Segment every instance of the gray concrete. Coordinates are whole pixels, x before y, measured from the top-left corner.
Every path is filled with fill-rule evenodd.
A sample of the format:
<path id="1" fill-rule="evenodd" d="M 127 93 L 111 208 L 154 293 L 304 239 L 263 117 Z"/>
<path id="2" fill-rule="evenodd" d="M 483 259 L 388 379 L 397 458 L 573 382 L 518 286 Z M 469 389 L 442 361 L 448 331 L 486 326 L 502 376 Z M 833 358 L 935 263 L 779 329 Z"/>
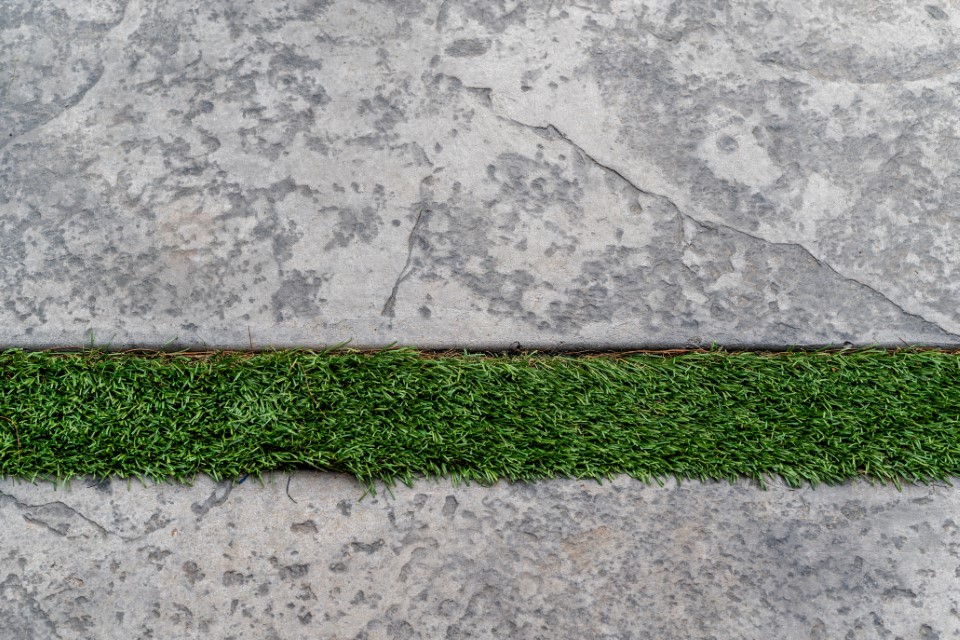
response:
<path id="1" fill-rule="evenodd" d="M 411 344 L 423 347 L 642 347 L 720 344 L 732 347 L 878 343 L 960 345 L 960 1 L 754 0 L 0 0 L 0 346 L 248 347 Z M 960 492 L 944 487 L 845 487 L 761 492 L 750 484 L 650 487 L 623 479 L 606 486 L 570 481 L 484 488 L 427 483 L 373 500 L 345 477 L 300 474 L 268 485 L 76 485 L 69 491 L 4 481 L 0 491 L 0 639 L 165 638 L 953 638 L 960 634 Z"/>
<path id="2" fill-rule="evenodd" d="M 250 481 L 231 487 L 202 479 L 193 487 L 77 483 L 68 491 L 6 481 L 0 488 L 0 637 L 13 639 L 252 638 L 419 638 L 794 639 L 956 638 L 960 630 L 960 492 L 942 486 L 881 488 L 859 483 L 838 488 L 760 490 L 749 484 L 646 485 L 624 478 L 603 486 L 579 481 L 452 488 L 449 483 L 421 482 L 390 497 L 364 498 L 355 482 L 339 476 L 301 474 L 260 485 Z"/>
<path id="3" fill-rule="evenodd" d="M 665 0 L 208 0 L 2 0 L 0 9 L 0 344 L 29 346 L 109 343 L 115 346 L 319 346 L 352 339 L 355 345 L 597 347 L 707 344 L 746 345 L 901 343 L 960 344 L 960 137 L 960 7 L 955 1 L 753 0 L 669 2 Z"/>

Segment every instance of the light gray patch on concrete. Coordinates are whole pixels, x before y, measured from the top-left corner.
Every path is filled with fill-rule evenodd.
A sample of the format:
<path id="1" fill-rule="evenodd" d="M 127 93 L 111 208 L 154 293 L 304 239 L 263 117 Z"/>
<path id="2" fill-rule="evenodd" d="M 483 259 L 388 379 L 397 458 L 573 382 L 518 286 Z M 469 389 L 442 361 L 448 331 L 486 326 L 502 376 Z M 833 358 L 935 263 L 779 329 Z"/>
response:
<path id="1" fill-rule="evenodd" d="M 0 15 L 0 344 L 9 346 L 81 345 L 200 347 L 366 346 L 481 347 L 772 346 L 830 344 L 959 344 L 960 230 L 960 152 L 956 90 L 960 69 L 960 12 L 950 3 L 733 1 L 601 0 L 411 0 L 407 1 L 295 0 L 278 4 L 215 0 L 198 7 L 183 0 L 104 0 L 79 4 L 53 0 L 10 0 Z"/>
<path id="2" fill-rule="evenodd" d="M 113 482 L 111 494 L 81 480 L 68 489 L 4 481 L 0 487 L 0 620 L 8 637 L 46 639 L 157 637 L 221 639 L 247 637 L 336 638 L 735 638 L 946 638 L 960 636 L 960 492 L 948 486 L 871 486 L 865 483 L 791 490 L 774 481 L 766 492 L 750 483 L 646 485 L 623 477 L 606 484 L 569 480 L 488 487 L 452 487 L 445 481 L 395 488 L 392 495 L 365 496 L 355 481 L 339 475 L 300 473 L 231 487 L 200 477 L 194 486 Z"/>

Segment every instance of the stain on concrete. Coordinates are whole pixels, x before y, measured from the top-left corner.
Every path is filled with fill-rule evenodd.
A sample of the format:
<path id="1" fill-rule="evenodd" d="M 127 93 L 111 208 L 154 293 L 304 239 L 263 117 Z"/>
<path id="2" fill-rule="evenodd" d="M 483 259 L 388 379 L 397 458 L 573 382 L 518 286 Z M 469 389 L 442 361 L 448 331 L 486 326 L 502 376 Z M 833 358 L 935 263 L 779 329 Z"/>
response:
<path id="1" fill-rule="evenodd" d="M 960 625 L 946 613 L 958 606 L 955 586 L 960 545 L 960 499 L 954 487 L 938 484 L 895 487 L 853 482 L 841 486 L 791 489 L 772 479 L 765 491 L 748 482 L 646 484 L 620 477 L 604 484 L 572 480 L 452 488 L 447 481 L 425 482 L 370 496 L 349 477 L 301 472 L 289 478 L 298 503 L 286 498 L 287 477 L 233 486 L 228 499 L 198 518 L 194 507 L 225 496 L 225 487 L 201 476 L 194 485 L 132 484 L 109 495 L 78 482 L 73 489 L 4 481 L 0 490 L 0 548 L 0 619 L 11 638 L 158 637 L 219 638 L 337 635 L 345 637 L 542 637 L 545 628 L 562 637 L 639 637 L 635 621 L 642 619 L 648 637 L 945 638 L 960 633 Z M 87 538 L 71 526 L 64 536 L 51 510 L 47 527 L 24 517 L 49 504 L 62 504 L 64 523 L 90 522 L 88 531 L 102 529 L 110 533 Z M 149 527 L 151 513 L 170 523 L 165 529 Z"/>
<path id="2" fill-rule="evenodd" d="M 200 9 L 181 0 L 110 0 L 67 7 L 53 0 L 12 0 L 0 20 L 0 279 L 0 341 L 9 346 L 84 345 L 248 348 L 251 334 L 270 346 L 384 345 L 396 342 L 431 347 L 510 347 L 635 346 L 960 343 L 956 207 L 960 206 L 960 151 L 955 143 L 960 45 L 953 7 L 941 2 L 868 8 L 857 0 L 806 3 L 631 0 L 418 0 L 358 3 L 347 0 L 296 0 L 268 8 L 226 0 Z"/>

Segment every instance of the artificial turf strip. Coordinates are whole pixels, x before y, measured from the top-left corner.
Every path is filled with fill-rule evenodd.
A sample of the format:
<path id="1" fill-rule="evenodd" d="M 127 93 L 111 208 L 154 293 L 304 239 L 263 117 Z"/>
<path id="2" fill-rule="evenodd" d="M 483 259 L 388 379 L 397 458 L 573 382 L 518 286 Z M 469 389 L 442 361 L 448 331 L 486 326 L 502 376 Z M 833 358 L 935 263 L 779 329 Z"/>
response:
<path id="1" fill-rule="evenodd" d="M 673 357 L 642 355 L 611 357 L 527 356 L 499 357 L 483 356 L 425 357 L 411 350 L 389 350 L 372 354 L 279 352 L 258 355 L 152 356 L 94 352 L 71 354 L 0 352 L 0 476 L 65 479 L 82 475 L 189 479 L 201 472 L 223 479 L 300 468 L 348 472 L 364 483 L 406 481 L 421 475 L 487 482 L 565 476 L 600 478 L 623 473 L 639 478 L 758 479 L 777 473 L 789 484 L 834 483 L 860 476 L 887 481 L 926 481 L 960 475 L 960 356 L 937 351 L 759 354 L 692 353 Z"/>

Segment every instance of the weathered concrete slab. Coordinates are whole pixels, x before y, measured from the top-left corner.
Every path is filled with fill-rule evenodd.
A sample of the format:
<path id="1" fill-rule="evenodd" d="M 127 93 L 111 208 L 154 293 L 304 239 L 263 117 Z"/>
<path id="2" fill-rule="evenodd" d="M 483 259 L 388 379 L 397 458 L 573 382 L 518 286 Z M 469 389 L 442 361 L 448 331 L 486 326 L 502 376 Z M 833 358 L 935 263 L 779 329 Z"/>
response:
<path id="1" fill-rule="evenodd" d="M 960 7 L 952 2 L 588 0 L 291 0 L 262 2 L 163 0 L 5 0 L 0 6 L 0 338 L 5 345 L 76 345 L 93 340 L 118 346 L 209 345 L 224 347 L 405 343 L 423 346 L 730 345 L 960 343 L 960 215 L 960 103 Z"/>
<path id="2" fill-rule="evenodd" d="M 960 635 L 960 491 L 940 486 L 893 488 L 856 483 L 845 487 L 791 490 L 776 485 L 766 492 L 746 484 L 644 485 L 623 477 L 605 486 L 576 481 L 452 488 L 448 483 L 421 482 L 392 496 L 360 499 L 361 489 L 349 479 L 332 475 L 300 474 L 265 484 L 217 485 L 203 478 L 193 487 L 76 483 L 70 491 L 5 481 L 0 488 L 0 626 L 4 638 L 205 638 L 617 638 L 695 639 L 702 638 L 954 638 Z"/>

